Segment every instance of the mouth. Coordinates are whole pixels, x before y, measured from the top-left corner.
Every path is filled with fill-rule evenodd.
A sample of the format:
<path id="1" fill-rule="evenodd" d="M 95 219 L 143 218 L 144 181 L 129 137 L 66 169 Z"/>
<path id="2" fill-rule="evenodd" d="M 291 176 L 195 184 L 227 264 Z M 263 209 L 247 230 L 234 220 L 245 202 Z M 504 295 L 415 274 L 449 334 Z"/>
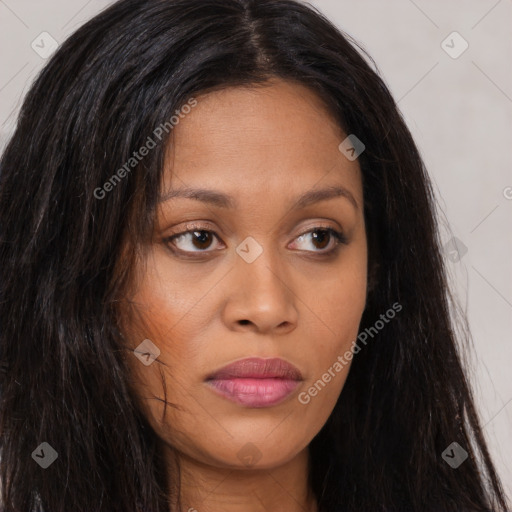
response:
<path id="1" fill-rule="evenodd" d="M 252 358 L 247 358 L 226 366 L 207 377 L 205 381 L 212 391 L 229 400 L 245 407 L 258 408 L 269 407 L 282 402 L 291 394 L 303 379 L 299 370 L 294 366 L 283 359 L 275 358 L 270 359 Z"/>

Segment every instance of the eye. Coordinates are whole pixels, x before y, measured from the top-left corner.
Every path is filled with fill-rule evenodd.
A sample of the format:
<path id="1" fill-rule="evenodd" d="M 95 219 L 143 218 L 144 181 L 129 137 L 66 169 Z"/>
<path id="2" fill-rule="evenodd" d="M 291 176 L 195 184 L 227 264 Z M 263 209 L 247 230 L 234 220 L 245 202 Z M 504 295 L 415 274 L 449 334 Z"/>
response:
<path id="1" fill-rule="evenodd" d="M 328 254 L 335 251 L 341 243 L 346 245 L 347 241 L 343 233 L 339 232 L 332 228 L 320 227 L 316 227 L 312 229 L 296 238 L 295 245 L 300 244 L 304 246 L 308 246 L 308 239 L 313 249 L 311 250 L 306 248 L 301 250 L 305 250 L 311 252 L 316 252 L 322 254 Z M 331 246 L 326 251 L 325 248 Z"/>
<path id="2" fill-rule="evenodd" d="M 181 252 L 213 252 L 211 251 L 205 251 L 211 247 L 214 240 L 219 240 L 216 234 L 212 231 L 204 229 L 200 227 L 192 227 L 192 229 L 170 236 L 163 241 L 168 245 L 171 244 Z"/>
<path id="3" fill-rule="evenodd" d="M 184 253 L 205 253 L 214 252 L 215 248 L 215 241 L 220 242 L 220 240 L 216 233 L 201 226 L 189 225 L 187 230 L 170 236 L 162 241 L 175 252 Z M 298 249 L 303 251 L 319 253 L 323 255 L 330 254 L 336 251 L 339 245 L 348 243 L 345 236 L 333 228 L 317 226 L 295 238 L 294 245 L 299 245 Z M 308 239 L 310 244 L 311 249 L 307 249 Z M 207 250 L 213 247 L 213 250 Z"/>

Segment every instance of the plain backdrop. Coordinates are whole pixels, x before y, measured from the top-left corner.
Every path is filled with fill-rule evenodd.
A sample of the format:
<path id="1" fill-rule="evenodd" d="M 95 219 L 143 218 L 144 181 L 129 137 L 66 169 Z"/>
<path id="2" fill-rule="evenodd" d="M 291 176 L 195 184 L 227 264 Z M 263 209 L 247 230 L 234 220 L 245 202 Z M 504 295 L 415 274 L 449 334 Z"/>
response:
<path id="1" fill-rule="evenodd" d="M 442 234 L 454 292 L 468 316 L 474 342 L 471 376 L 486 436 L 508 494 L 512 497 L 512 257 L 512 34 L 512 0 L 311 0 L 310 4 L 319 9 L 341 29 L 362 44 L 375 61 L 379 72 L 392 92 L 421 152 L 436 189 L 443 226 Z M 27 88 L 46 61 L 41 54 L 43 45 L 48 51 L 50 38 L 60 44 L 82 24 L 112 2 L 104 0 L 0 0 L 0 145 L 2 149 L 15 126 L 17 113 Z"/>

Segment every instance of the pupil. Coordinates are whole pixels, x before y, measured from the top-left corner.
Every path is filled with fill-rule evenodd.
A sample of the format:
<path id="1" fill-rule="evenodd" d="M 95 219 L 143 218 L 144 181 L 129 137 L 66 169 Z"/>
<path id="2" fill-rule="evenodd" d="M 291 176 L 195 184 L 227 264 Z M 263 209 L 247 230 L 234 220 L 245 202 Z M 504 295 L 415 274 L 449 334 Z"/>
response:
<path id="1" fill-rule="evenodd" d="M 208 232 L 204 231 L 194 231 L 195 241 L 196 242 L 198 242 L 200 246 L 197 248 L 203 249 L 207 248 L 210 244 L 212 240 L 208 240 L 209 236 Z M 205 244 L 204 246 L 202 245 Z"/>
<path id="2" fill-rule="evenodd" d="M 322 241 L 327 241 L 330 235 L 328 231 L 326 230 L 318 230 L 314 232 L 313 233 L 313 237 L 314 241 L 318 242 L 319 241 L 321 246 L 320 249 L 324 249 L 327 244 L 328 243 L 322 243 Z M 320 233 L 320 235 L 317 234 Z"/>

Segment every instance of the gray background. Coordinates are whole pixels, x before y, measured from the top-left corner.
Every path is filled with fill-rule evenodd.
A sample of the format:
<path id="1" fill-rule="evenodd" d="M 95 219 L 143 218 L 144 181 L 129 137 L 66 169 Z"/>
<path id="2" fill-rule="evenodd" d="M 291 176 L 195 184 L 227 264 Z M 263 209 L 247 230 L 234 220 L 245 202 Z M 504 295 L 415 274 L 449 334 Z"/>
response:
<path id="1" fill-rule="evenodd" d="M 512 173 L 511 169 L 512 123 L 512 0 L 386 0 L 311 0 L 311 4 L 319 8 L 340 28 L 362 43 L 376 62 L 381 75 L 394 95 L 420 149 L 435 186 L 439 202 L 439 213 L 443 219 L 443 243 L 449 243 L 454 235 L 459 241 L 460 254 L 446 252 L 453 288 L 463 309 L 467 312 L 474 341 L 471 376 L 487 439 L 508 493 L 512 497 L 512 345 L 510 339 L 512 324 Z M 48 32 L 59 44 L 84 22 L 112 2 L 104 0 L 0 0 L 0 44 L 2 49 L 0 67 L 0 144 L 2 148 L 14 128 L 19 107 L 28 87 L 46 61 L 30 46 L 34 40 L 42 50 L 49 51 L 49 39 L 40 33 Z"/>

